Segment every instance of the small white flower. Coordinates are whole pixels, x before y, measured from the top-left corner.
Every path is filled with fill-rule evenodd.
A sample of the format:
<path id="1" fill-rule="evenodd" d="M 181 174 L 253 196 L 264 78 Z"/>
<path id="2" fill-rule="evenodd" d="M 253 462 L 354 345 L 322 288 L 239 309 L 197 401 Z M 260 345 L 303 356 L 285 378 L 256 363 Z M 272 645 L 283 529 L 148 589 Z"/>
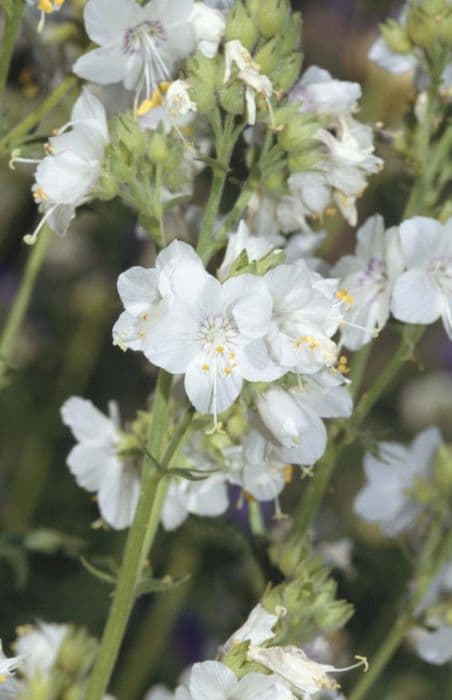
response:
<path id="1" fill-rule="evenodd" d="M 442 624 L 432 631 L 428 631 L 423 629 L 419 629 L 415 630 L 415 648 L 418 656 L 428 663 L 435 665 L 442 665 L 447 663 L 452 660 L 452 625 Z"/>
<path id="2" fill-rule="evenodd" d="M 19 653 L 17 656 L 8 658 L 5 655 L 3 651 L 1 640 L 0 641 L 0 697 L 4 689 L 8 686 L 8 682 L 12 679 L 17 668 L 23 664 L 23 658 Z"/>
<path id="3" fill-rule="evenodd" d="M 227 667 L 219 662 L 213 661 L 194 664 L 190 677 L 189 686 L 190 700 L 252 700 L 257 697 L 261 700 L 294 700 L 290 689 L 276 677 L 257 673 L 250 673 L 246 675 L 239 681 L 233 672 Z"/>
<path id="4" fill-rule="evenodd" d="M 364 468 L 367 478 L 367 483 L 358 494 L 354 503 L 354 509 L 357 515 L 368 522 L 378 523 L 385 534 L 389 537 L 394 537 L 411 527 L 422 510 L 422 505 L 416 501 L 410 493 L 418 478 L 428 478 L 431 472 L 432 462 L 438 449 L 443 442 L 438 428 L 428 428 L 420 433 L 407 448 L 399 443 L 384 442 L 379 444 L 379 457 L 367 453 L 364 460 Z"/>
<path id="5" fill-rule="evenodd" d="M 26 626 L 18 629 L 18 636 L 15 643 L 15 647 L 19 655 L 23 657 L 24 661 L 21 667 L 21 674 L 29 679 L 39 675 L 45 678 L 51 673 L 59 653 L 60 647 L 68 632 L 68 626 L 63 624 L 51 624 L 39 622 L 35 627 L 30 627 Z"/>
<path id="6" fill-rule="evenodd" d="M 395 281 L 404 268 L 398 228 L 394 227 L 385 232 L 384 221 L 379 214 L 368 219 L 358 232 L 357 236 L 358 240 L 355 255 L 348 255 L 341 258 L 332 271 L 333 275 L 341 279 L 341 286 L 346 289 L 350 300 L 345 309 L 345 318 L 347 322 L 342 327 L 342 340 L 347 349 L 356 350 L 372 340 L 376 332 L 383 328 L 389 318 L 392 291 Z"/>
<path id="7" fill-rule="evenodd" d="M 100 175 L 105 148 L 109 141 L 108 127 L 106 113 L 102 104 L 89 90 L 84 89 L 73 108 L 70 122 L 61 129 L 57 135 L 49 139 L 49 155 L 39 162 L 35 175 L 36 182 L 32 189 L 34 198 L 44 216 L 33 234 L 24 238 L 26 243 L 33 244 L 45 222 L 57 233 L 61 235 L 65 234 L 77 208 L 91 200 Z"/>
<path id="8" fill-rule="evenodd" d="M 291 685 L 296 693 L 302 693 L 304 699 L 308 700 L 324 689 L 338 689 L 340 685 L 326 674 L 347 671 L 362 665 L 367 669 L 367 661 L 358 657 L 359 663 L 345 668 L 336 668 L 329 664 L 323 664 L 310 660 L 302 650 L 293 646 L 281 647 L 277 646 L 266 648 L 251 646 L 248 651 L 248 659 L 261 664 L 271 671 L 279 676 Z"/>
<path id="9" fill-rule="evenodd" d="M 230 648 L 237 644 L 248 641 L 254 646 L 259 646 L 272 639 L 275 634 L 273 629 L 279 620 L 279 616 L 268 612 L 259 602 L 252 610 L 244 624 L 237 630 L 236 630 L 222 647 L 222 653 L 224 654 L 228 652 Z"/>
<path id="10" fill-rule="evenodd" d="M 240 41 L 233 40 L 226 43 L 225 48 L 225 68 L 224 83 L 227 83 L 231 78 L 234 65 L 238 68 L 237 78 L 243 82 L 245 86 L 245 97 L 247 108 L 247 123 L 253 126 L 256 122 L 256 96 L 262 95 L 267 105 L 272 120 L 273 122 L 273 113 L 270 101 L 273 91 L 272 83 L 268 77 L 260 73 L 259 66 L 253 60 L 251 55 L 247 49 L 242 45 Z"/>
<path id="11" fill-rule="evenodd" d="M 202 2 L 195 2 L 193 8 L 190 19 L 193 25 L 198 50 L 204 55 L 209 58 L 215 57 L 218 51 L 219 45 L 224 35 L 226 23 L 224 15 L 220 10 L 211 8 Z"/>
<path id="12" fill-rule="evenodd" d="M 425 217 L 415 217 L 402 223 L 400 227 L 401 245 L 407 271 L 400 275 L 394 286 L 391 309 L 396 318 L 407 323 L 430 324 L 441 318 L 448 336 L 452 339 L 452 217 L 443 225 L 438 221 Z"/>
<path id="13" fill-rule="evenodd" d="M 133 0 L 88 0 L 84 12 L 85 27 L 88 35 L 99 47 L 89 52 L 77 60 L 73 68 L 75 73 L 84 79 L 105 85 L 119 82 L 123 82 L 125 89 L 135 91 L 137 104 L 140 95 L 149 96 L 158 84 L 171 79 L 177 61 L 187 56 L 194 49 L 194 33 L 190 18 L 193 8 L 193 0 L 155 0 L 142 6 Z"/>
<path id="14" fill-rule="evenodd" d="M 117 422 L 101 413 L 91 402 L 78 397 L 70 397 L 61 408 L 62 420 L 71 430 L 78 443 L 71 451 L 66 461 L 71 472 L 75 477 L 78 485 L 90 492 L 96 493 L 100 512 L 105 521 L 114 529 L 121 529 L 129 526 L 133 519 L 140 491 L 140 477 L 134 465 L 122 461 L 118 453 L 118 446 L 121 438 Z"/>
<path id="15" fill-rule="evenodd" d="M 289 97 L 292 102 L 300 102 L 301 112 L 311 112 L 319 116 L 328 115 L 340 116 L 354 112 L 357 108 L 357 103 L 362 93 L 361 86 L 357 83 L 346 81 L 341 81 L 334 79 L 329 72 L 317 66 L 312 66 L 305 71 L 301 78 L 292 89 Z"/>
<path id="16" fill-rule="evenodd" d="M 165 133 L 169 133 L 174 128 L 180 133 L 180 129 L 186 127 L 193 119 L 193 115 L 197 110 L 197 106 L 191 99 L 188 91 L 190 87 L 190 82 L 182 80 L 177 80 L 170 83 L 161 83 L 158 87 L 154 88 L 153 92 L 149 99 L 144 100 L 139 107 L 137 113 L 139 117 L 139 123 L 144 128 L 155 130 L 162 123 Z"/>

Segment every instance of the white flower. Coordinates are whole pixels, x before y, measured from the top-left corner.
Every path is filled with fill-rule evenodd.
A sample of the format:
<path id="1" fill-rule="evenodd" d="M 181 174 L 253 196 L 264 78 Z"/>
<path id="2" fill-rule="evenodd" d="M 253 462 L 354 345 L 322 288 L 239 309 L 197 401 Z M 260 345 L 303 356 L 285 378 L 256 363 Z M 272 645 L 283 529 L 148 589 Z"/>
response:
<path id="1" fill-rule="evenodd" d="M 346 304 L 345 323 L 342 327 L 342 340 L 347 349 L 356 350 L 367 343 L 383 328 L 389 317 L 391 297 L 394 284 L 404 267 L 398 228 L 394 227 L 385 232 L 384 221 L 379 214 L 368 219 L 358 232 L 357 236 L 358 240 L 355 254 L 342 257 L 331 272 L 335 276 L 341 278 L 341 286 L 346 289 L 350 303 Z"/>
<path id="2" fill-rule="evenodd" d="M 251 381 L 272 381 L 278 374 L 263 351 L 263 337 L 268 331 L 271 312 L 271 299 L 262 278 L 247 274 L 232 278 L 222 284 L 203 270 L 194 270 L 193 275 L 183 281 L 172 297 L 163 301 L 160 315 L 146 343 L 145 353 L 150 361 L 174 374 L 185 373 L 185 388 L 190 401 L 200 413 L 213 413 L 216 424 L 217 414 L 228 408 L 239 395 L 244 379 Z"/>
<path id="3" fill-rule="evenodd" d="M 157 685 L 152 688 L 145 696 L 144 700 L 175 700 L 175 696 L 173 692 L 168 690 L 165 686 L 161 685 Z"/>
<path id="4" fill-rule="evenodd" d="M 165 133 L 169 133 L 174 127 L 180 134 L 180 129 L 187 126 L 193 120 L 193 115 L 197 110 L 197 106 L 191 99 L 189 94 L 190 82 L 182 80 L 177 80 L 170 83 L 161 83 L 158 87 L 154 88 L 153 92 L 149 99 L 144 100 L 139 107 L 137 113 L 139 117 L 140 125 L 144 128 L 155 130 L 162 123 Z"/>
<path id="5" fill-rule="evenodd" d="M 266 648 L 251 646 L 248 651 L 248 659 L 261 664 L 271 671 L 279 676 L 291 685 L 296 693 L 302 693 L 304 699 L 308 700 L 323 689 L 336 689 L 340 686 L 335 680 L 328 677 L 328 673 L 347 671 L 362 665 L 367 668 L 367 660 L 357 657 L 361 661 L 349 667 L 339 669 L 329 664 L 323 664 L 310 660 L 302 650 L 293 646 L 281 647 L 277 646 Z"/>
<path id="6" fill-rule="evenodd" d="M 340 116 L 354 112 L 357 107 L 357 102 L 361 97 L 362 92 L 360 84 L 347 81 L 341 81 L 334 79 L 329 72 L 316 66 L 310 66 L 305 72 L 300 80 L 294 85 L 289 96 L 290 100 L 300 102 L 300 110 L 311 112 L 319 116 L 328 115 Z"/>
<path id="7" fill-rule="evenodd" d="M 385 534 L 390 537 L 396 536 L 413 525 L 414 521 L 422 511 L 422 505 L 416 501 L 410 492 L 414 488 L 417 478 L 428 478 L 431 472 L 432 462 L 438 449 L 443 442 L 438 428 L 428 428 L 420 433 L 408 447 L 398 443 L 384 442 L 379 444 L 379 457 L 367 453 L 364 460 L 364 468 L 367 478 L 367 483 L 358 494 L 354 503 L 354 509 L 357 515 L 368 522 L 378 523 Z"/>
<path id="8" fill-rule="evenodd" d="M 234 63 L 238 69 L 237 78 L 243 82 L 245 86 L 245 97 L 247 108 L 247 123 L 253 126 L 256 122 L 256 96 L 262 95 L 267 105 L 270 115 L 273 121 L 273 114 L 270 100 L 273 92 L 272 83 L 268 77 L 260 73 L 259 67 L 253 60 L 247 49 L 237 40 L 233 40 L 225 43 L 225 66 L 224 83 L 226 83 L 231 79 Z"/>
<path id="9" fill-rule="evenodd" d="M 160 314 L 162 300 L 172 294 L 176 289 L 184 295 L 186 286 L 191 288 L 200 275 L 205 271 L 201 261 L 191 246 L 181 241 L 173 241 L 169 246 L 160 252 L 155 263 L 155 268 L 147 269 L 139 266 L 133 267 L 120 275 L 118 279 L 118 292 L 125 308 L 113 328 L 113 342 L 123 349 L 141 350 L 147 355 L 147 344 L 149 337 Z"/>
<path id="10" fill-rule="evenodd" d="M 140 489 L 140 477 L 134 465 L 123 461 L 118 454 L 118 446 L 121 438 L 118 423 L 100 412 L 91 402 L 78 397 L 70 397 L 61 408 L 62 420 L 71 430 L 78 443 L 71 451 L 66 461 L 71 472 L 75 477 L 78 485 L 90 492 L 96 493 L 101 515 L 110 526 L 116 529 L 121 529 L 129 526 L 133 520 Z"/>
<path id="11" fill-rule="evenodd" d="M 153 88 L 163 81 L 171 79 L 177 61 L 187 56 L 194 49 L 194 33 L 190 18 L 193 8 L 193 0 L 154 0 L 142 6 L 133 0 L 88 0 L 84 12 L 85 27 L 88 35 L 99 47 L 89 52 L 77 60 L 74 66 L 74 72 L 82 78 L 105 85 L 122 81 L 125 88 L 136 92 L 136 103 L 141 94 L 151 95 Z"/>
<path id="12" fill-rule="evenodd" d="M 271 356 L 276 364 L 291 371 L 308 374 L 314 373 L 323 368 L 333 366 L 337 358 L 337 346 L 330 338 L 335 334 L 342 319 L 342 313 L 332 291 L 326 290 L 324 280 L 309 269 L 304 260 L 291 265 L 281 265 L 268 272 L 264 278 L 273 301 L 272 319 L 266 340 Z"/>
<path id="13" fill-rule="evenodd" d="M 432 631 L 422 630 L 415 630 L 415 649 L 420 658 L 431 664 L 438 665 L 442 665 L 452 660 L 452 625 L 442 624 Z"/>
<path id="14" fill-rule="evenodd" d="M 193 25 L 198 50 L 204 55 L 209 58 L 213 58 L 217 54 L 219 45 L 224 35 L 226 23 L 224 15 L 220 10 L 211 8 L 202 2 L 195 2 L 193 8 L 190 18 Z"/>
<path id="15" fill-rule="evenodd" d="M 278 454 L 277 448 L 264 436 L 260 430 L 253 428 L 249 432 L 242 445 L 225 450 L 224 452 L 229 470 L 228 478 L 231 483 L 238 484 L 249 494 L 259 501 L 267 501 L 276 500 L 286 484 L 291 480 L 291 470 Z"/>
<path id="16" fill-rule="evenodd" d="M 272 639 L 275 635 L 273 629 L 279 620 L 279 616 L 268 612 L 259 602 L 252 610 L 244 624 L 239 629 L 235 631 L 223 646 L 222 651 L 223 655 L 228 652 L 230 648 L 237 644 L 248 641 L 254 646 L 259 646 Z"/>
<path id="17" fill-rule="evenodd" d="M 67 625 L 61 624 L 50 624 L 40 622 L 34 627 L 30 627 L 26 626 L 18 629 L 18 636 L 15 643 L 15 647 L 18 653 L 23 657 L 24 661 L 21 670 L 22 675 L 29 679 L 39 675 L 44 677 L 48 676 L 51 672 L 58 656 L 61 645 L 66 636 L 69 629 Z"/>
<path id="18" fill-rule="evenodd" d="M 25 242 L 33 244 L 45 222 L 57 233 L 61 235 L 65 234 L 78 206 L 83 205 L 91 199 L 100 175 L 105 148 L 109 141 L 108 127 L 106 113 L 102 104 L 89 90 L 84 89 L 73 108 L 70 122 L 61 129 L 57 135 L 49 139 L 49 155 L 39 162 L 35 175 L 36 182 L 32 189 L 34 198 L 44 216 L 33 234 L 24 238 Z"/>
<path id="19" fill-rule="evenodd" d="M 326 239 L 328 235 L 326 231 L 320 231 L 314 232 L 304 231 L 291 236 L 284 247 L 285 257 L 286 264 L 297 262 L 301 257 L 305 260 L 307 265 L 312 269 L 318 270 L 324 265 L 324 261 L 313 255 Z"/>
<path id="20" fill-rule="evenodd" d="M 7 658 L 3 651 L 1 640 L 0 641 L 0 697 L 3 697 L 2 693 L 6 687 L 9 690 L 8 686 L 11 679 L 13 679 L 15 670 L 23 664 L 23 657 L 19 654 L 14 657 Z"/>
<path id="21" fill-rule="evenodd" d="M 452 218 L 443 225 L 438 221 L 425 217 L 415 217 L 402 223 L 400 227 L 401 244 L 407 271 L 400 275 L 394 286 L 391 310 L 394 316 L 399 320 L 410 323 L 427 324 L 433 323 L 441 317 L 447 334 L 452 339 Z"/>
<path id="22" fill-rule="evenodd" d="M 236 259 L 245 251 L 249 262 L 257 261 L 264 257 L 274 249 L 274 240 L 261 236 L 252 236 L 246 223 L 242 220 L 240 222 L 236 233 L 230 233 L 228 236 L 228 242 L 223 261 L 218 271 L 220 279 L 223 280 L 227 278 Z M 282 242 L 282 237 L 276 237 L 277 242 Z"/>
<path id="23" fill-rule="evenodd" d="M 189 684 L 190 700 L 257 700 L 293 700 L 293 695 L 287 686 L 274 676 L 270 676 L 259 673 L 250 673 L 246 675 L 239 681 L 231 670 L 220 662 L 212 661 L 194 664 L 191 674 Z"/>

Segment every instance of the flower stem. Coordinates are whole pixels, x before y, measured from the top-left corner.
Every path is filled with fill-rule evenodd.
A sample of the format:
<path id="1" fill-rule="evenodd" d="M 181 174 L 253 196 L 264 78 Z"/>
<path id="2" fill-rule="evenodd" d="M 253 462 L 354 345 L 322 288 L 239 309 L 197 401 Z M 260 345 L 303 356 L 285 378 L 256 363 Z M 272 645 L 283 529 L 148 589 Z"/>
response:
<path id="1" fill-rule="evenodd" d="M 51 229 L 47 226 L 44 226 L 40 234 L 36 243 L 31 250 L 28 257 L 19 290 L 10 309 L 9 313 L 0 338 L 0 388 L 3 385 L 9 364 L 9 357 L 12 350 L 16 336 L 19 331 L 30 302 L 31 296 L 37 277 L 42 266 L 52 233 Z"/>
<path id="2" fill-rule="evenodd" d="M 0 155 L 8 151 L 16 145 L 20 143 L 25 136 L 34 128 L 36 127 L 44 116 L 53 109 L 70 90 L 78 84 L 78 78 L 75 76 L 67 76 L 55 89 L 35 110 L 18 124 L 4 136 L 0 140 Z"/>
<path id="3" fill-rule="evenodd" d="M 146 459 L 140 495 L 134 520 L 129 532 L 112 604 L 100 647 L 99 653 L 89 685 L 86 700 L 101 700 L 107 688 L 136 597 L 136 589 L 147 557 L 156 533 L 167 485 L 164 480 L 159 480 L 159 475 L 152 466 L 152 460 Z M 163 469 L 168 466 L 188 428 L 191 421 L 192 411 L 187 411 L 162 459 L 161 458 L 162 446 L 169 419 L 169 406 L 172 376 L 161 370 L 158 379 L 148 439 L 147 450 L 154 460 L 159 461 Z"/>
<path id="4" fill-rule="evenodd" d="M 345 448 L 354 437 L 369 413 L 398 373 L 404 362 L 412 356 L 412 352 L 424 333 L 424 327 L 420 326 L 406 325 L 398 348 L 387 365 L 370 388 L 362 397 L 357 405 L 349 423 L 349 430 L 345 433 L 340 430 L 339 425 L 334 425 L 330 428 L 328 446 L 323 458 L 319 461 L 300 507 L 294 518 L 294 531 L 297 536 L 303 536 L 307 531 L 320 506 L 332 474 L 340 456 Z"/>
<path id="5" fill-rule="evenodd" d="M 6 84 L 13 51 L 16 37 L 21 23 L 25 5 L 25 0 L 15 0 L 14 5 L 7 23 L 5 34 L 2 43 L 2 48 L 0 56 L 0 99 L 3 95 Z"/>

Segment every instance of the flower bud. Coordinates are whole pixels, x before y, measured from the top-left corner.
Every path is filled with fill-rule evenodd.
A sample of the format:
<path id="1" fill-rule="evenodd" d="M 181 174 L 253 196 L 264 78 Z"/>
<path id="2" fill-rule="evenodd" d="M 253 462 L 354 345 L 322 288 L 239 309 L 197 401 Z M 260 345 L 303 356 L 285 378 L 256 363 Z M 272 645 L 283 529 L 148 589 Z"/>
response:
<path id="1" fill-rule="evenodd" d="M 425 49 L 431 48 L 434 42 L 435 36 L 435 19 L 426 14 L 421 7 L 415 5 L 411 5 L 408 15 L 407 24 L 408 35 L 411 42 Z"/>
<path id="2" fill-rule="evenodd" d="M 225 110 L 233 114 L 240 115 L 245 114 L 245 89 L 243 83 L 235 81 L 230 84 L 222 87 L 219 92 L 220 103 Z"/>
<path id="3" fill-rule="evenodd" d="M 287 58 L 285 58 L 283 64 L 278 71 L 271 76 L 275 89 L 287 93 L 299 77 L 304 54 L 297 52 L 292 54 Z"/>
<path id="4" fill-rule="evenodd" d="M 262 36 L 268 38 L 272 37 L 283 31 L 289 22 L 290 18 L 290 8 L 288 0 L 261 0 L 259 13 L 256 18 L 259 30 Z"/>
<path id="5" fill-rule="evenodd" d="M 148 149 L 148 153 L 149 157 L 152 162 L 157 164 L 166 161 L 168 157 L 169 151 L 167 143 L 165 136 L 158 132 L 154 132 L 151 137 L 149 142 Z"/>
<path id="6" fill-rule="evenodd" d="M 440 490 L 441 493 L 447 493 L 452 491 L 452 445 L 441 445 L 438 450 L 434 465 L 434 473 L 435 481 Z"/>
<path id="7" fill-rule="evenodd" d="M 395 20 L 390 19 L 384 24 L 380 25 L 380 30 L 386 43 L 391 50 L 397 53 L 408 53 L 412 51 L 412 46 L 405 27 Z"/>
<path id="8" fill-rule="evenodd" d="M 216 100 L 215 93 L 217 85 L 221 84 L 220 73 L 220 64 L 218 60 L 208 58 L 199 53 L 187 60 L 188 78 L 191 86 L 190 91 L 190 95 L 195 103 L 199 112 L 205 114 L 211 111 L 215 105 Z"/>
<path id="9" fill-rule="evenodd" d="M 255 20 L 252 19 L 241 2 L 236 2 L 231 9 L 228 15 L 226 23 L 225 38 L 226 41 L 237 40 L 251 52 L 254 47 L 258 37 L 258 33 Z"/>
<path id="10" fill-rule="evenodd" d="M 288 165 L 289 169 L 292 173 L 310 170 L 318 166 L 322 159 L 323 155 L 318 148 L 313 147 L 300 153 L 289 154 L 288 159 Z"/>
<path id="11" fill-rule="evenodd" d="M 255 54 L 254 59 L 259 66 L 262 73 L 270 76 L 272 72 L 277 69 L 280 71 L 282 54 L 281 47 L 281 37 L 277 36 L 266 42 Z"/>
<path id="12" fill-rule="evenodd" d="M 291 153 L 294 151 L 300 151 L 304 149 L 309 145 L 319 128 L 319 124 L 308 114 L 301 114 L 299 113 L 288 121 L 284 129 L 278 133 L 278 142 L 281 148 Z"/>
<path id="13" fill-rule="evenodd" d="M 297 12 L 290 17 L 290 21 L 284 31 L 282 38 L 281 49 L 284 54 L 289 54 L 300 49 L 302 34 L 302 18 L 301 13 Z"/>
<path id="14" fill-rule="evenodd" d="M 88 671 L 94 660 L 97 650 L 97 644 L 96 640 L 89 636 L 84 629 L 70 629 L 64 639 L 59 650 L 57 661 L 57 666 L 68 675 L 74 677 L 82 675 Z"/>

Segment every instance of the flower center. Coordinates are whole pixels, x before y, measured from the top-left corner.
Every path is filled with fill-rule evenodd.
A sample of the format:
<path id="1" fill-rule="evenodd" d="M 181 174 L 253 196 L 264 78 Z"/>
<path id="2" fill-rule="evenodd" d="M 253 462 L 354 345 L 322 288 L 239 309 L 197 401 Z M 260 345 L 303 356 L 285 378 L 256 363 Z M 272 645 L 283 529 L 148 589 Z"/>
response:
<path id="1" fill-rule="evenodd" d="M 135 26 L 128 29 L 124 35 L 123 52 L 130 55 L 142 53 L 146 51 L 145 46 L 151 40 L 155 47 L 161 45 L 166 39 L 166 34 L 162 23 L 157 20 L 148 21 L 142 22 Z"/>
<path id="2" fill-rule="evenodd" d="M 365 268 L 359 276 L 359 283 L 363 285 L 376 284 L 381 286 L 385 286 L 387 282 L 387 266 L 384 260 L 377 258 L 370 258 Z"/>

